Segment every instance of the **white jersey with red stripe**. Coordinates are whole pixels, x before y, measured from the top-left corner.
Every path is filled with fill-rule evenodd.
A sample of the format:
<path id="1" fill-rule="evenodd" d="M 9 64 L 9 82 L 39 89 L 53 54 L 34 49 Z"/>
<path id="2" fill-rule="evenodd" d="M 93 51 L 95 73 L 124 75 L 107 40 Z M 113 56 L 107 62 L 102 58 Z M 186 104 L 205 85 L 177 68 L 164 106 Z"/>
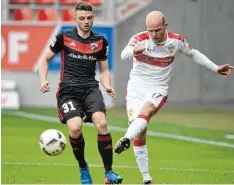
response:
<path id="1" fill-rule="evenodd" d="M 198 63 L 208 68 L 213 71 L 217 71 L 218 66 L 212 62 L 205 56 L 197 50 L 193 49 L 181 35 L 170 32 L 167 32 L 167 38 L 164 44 L 160 46 L 155 44 L 153 40 L 150 37 L 147 31 L 136 34 L 130 40 L 128 44 L 122 52 L 121 57 L 124 60 L 133 58 L 133 67 L 130 73 L 130 78 L 128 83 L 128 87 L 127 91 L 135 90 L 133 89 L 138 88 L 149 88 L 158 89 L 158 92 L 165 96 L 167 95 L 168 91 L 168 84 L 176 52 L 180 52 L 188 56 Z M 144 46 L 146 49 L 142 55 L 137 56 L 133 56 L 133 49 L 137 46 Z"/>

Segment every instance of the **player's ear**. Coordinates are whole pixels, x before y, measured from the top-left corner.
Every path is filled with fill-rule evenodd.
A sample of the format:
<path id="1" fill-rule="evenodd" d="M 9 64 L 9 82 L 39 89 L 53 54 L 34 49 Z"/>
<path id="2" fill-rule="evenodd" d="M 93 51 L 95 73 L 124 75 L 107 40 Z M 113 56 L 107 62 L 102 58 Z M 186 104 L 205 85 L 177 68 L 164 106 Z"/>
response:
<path id="1" fill-rule="evenodd" d="M 165 24 L 164 24 L 167 29 L 168 24 L 166 21 Z"/>

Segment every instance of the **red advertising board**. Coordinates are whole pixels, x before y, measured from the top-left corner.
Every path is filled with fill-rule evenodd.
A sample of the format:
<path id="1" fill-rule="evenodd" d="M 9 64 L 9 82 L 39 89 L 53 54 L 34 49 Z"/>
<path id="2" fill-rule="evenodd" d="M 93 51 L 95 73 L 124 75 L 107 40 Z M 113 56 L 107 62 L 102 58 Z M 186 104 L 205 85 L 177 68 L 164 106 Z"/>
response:
<path id="1" fill-rule="evenodd" d="M 32 71 L 34 67 L 37 63 L 39 58 L 43 52 L 44 47 L 48 47 L 48 42 L 55 28 L 54 26 L 48 26 L 44 27 L 40 26 L 11 26 L 3 25 L 1 29 L 2 29 L 1 36 L 1 61 L 2 71 Z"/>

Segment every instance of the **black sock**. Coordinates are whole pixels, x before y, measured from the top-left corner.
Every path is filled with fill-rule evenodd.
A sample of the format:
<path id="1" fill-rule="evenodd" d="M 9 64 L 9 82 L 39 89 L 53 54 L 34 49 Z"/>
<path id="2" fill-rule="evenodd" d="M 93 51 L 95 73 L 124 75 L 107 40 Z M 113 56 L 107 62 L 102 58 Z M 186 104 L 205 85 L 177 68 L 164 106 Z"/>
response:
<path id="1" fill-rule="evenodd" d="M 86 167 L 86 163 L 84 155 L 85 141 L 82 134 L 76 139 L 75 139 L 70 136 L 69 135 L 70 141 L 70 143 L 72 147 L 74 155 L 79 164 L 80 169 L 81 168 L 85 168 Z"/>
<path id="2" fill-rule="evenodd" d="M 112 138 L 110 134 L 111 133 L 104 135 L 98 134 L 98 146 L 99 152 L 102 158 L 104 165 L 105 170 L 106 172 L 112 169 L 113 157 L 112 142 Z"/>

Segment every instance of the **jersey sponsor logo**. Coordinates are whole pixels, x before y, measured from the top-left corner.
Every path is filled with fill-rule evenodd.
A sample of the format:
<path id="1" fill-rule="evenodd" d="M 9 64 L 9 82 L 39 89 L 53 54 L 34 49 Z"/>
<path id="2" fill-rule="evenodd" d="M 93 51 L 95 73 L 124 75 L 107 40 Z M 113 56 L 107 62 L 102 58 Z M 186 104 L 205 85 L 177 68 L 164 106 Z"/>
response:
<path id="1" fill-rule="evenodd" d="M 140 56 L 135 56 L 136 60 L 138 60 L 140 62 L 145 63 L 156 66 L 161 67 L 165 67 L 170 65 L 174 60 L 174 56 L 164 57 L 152 57 L 145 55 L 138 55 Z"/>
<path id="2" fill-rule="evenodd" d="M 96 61 L 97 59 L 97 57 L 90 56 L 84 55 L 78 55 L 80 54 L 77 55 L 73 53 L 71 53 L 67 56 L 69 57 L 77 59 L 84 60 Z"/>
<path id="3" fill-rule="evenodd" d="M 97 33 L 105 37 L 107 40 L 110 46 L 109 48 L 109 52 L 107 56 L 108 62 L 108 66 L 111 72 L 114 70 L 114 57 L 113 53 L 115 46 L 114 42 L 115 42 L 113 33 L 114 28 L 113 27 L 105 26 L 94 26 L 93 28 L 93 32 Z M 71 40 L 68 39 L 66 43 L 66 45 L 64 39 L 64 44 L 69 48 L 69 49 L 73 49 L 72 51 L 68 51 L 68 52 L 67 56 L 69 53 L 80 54 L 87 54 L 89 57 L 89 54 L 97 53 L 98 51 L 95 52 L 91 49 L 90 44 L 84 45 L 78 45 L 81 43 L 77 42 L 79 43 L 73 42 L 77 45 L 75 46 L 71 46 L 73 45 L 72 42 L 75 41 L 75 40 L 71 38 Z M 53 58 L 49 64 L 49 70 L 52 71 L 60 71 L 62 63 L 61 62 L 61 58 L 59 54 Z M 70 25 L 63 25 L 65 26 L 61 26 L 61 30 L 58 32 L 60 32 L 63 30 L 74 28 L 74 26 Z M 82 52 L 84 47 L 85 49 L 87 46 L 89 52 L 91 53 L 84 53 L 88 51 Z M 101 49 L 103 48 L 103 44 L 99 43 L 98 42 L 98 46 L 102 48 Z M 76 52 L 78 49 L 80 53 L 76 53 Z M 98 68 L 96 68 L 96 71 L 98 71 Z"/>

